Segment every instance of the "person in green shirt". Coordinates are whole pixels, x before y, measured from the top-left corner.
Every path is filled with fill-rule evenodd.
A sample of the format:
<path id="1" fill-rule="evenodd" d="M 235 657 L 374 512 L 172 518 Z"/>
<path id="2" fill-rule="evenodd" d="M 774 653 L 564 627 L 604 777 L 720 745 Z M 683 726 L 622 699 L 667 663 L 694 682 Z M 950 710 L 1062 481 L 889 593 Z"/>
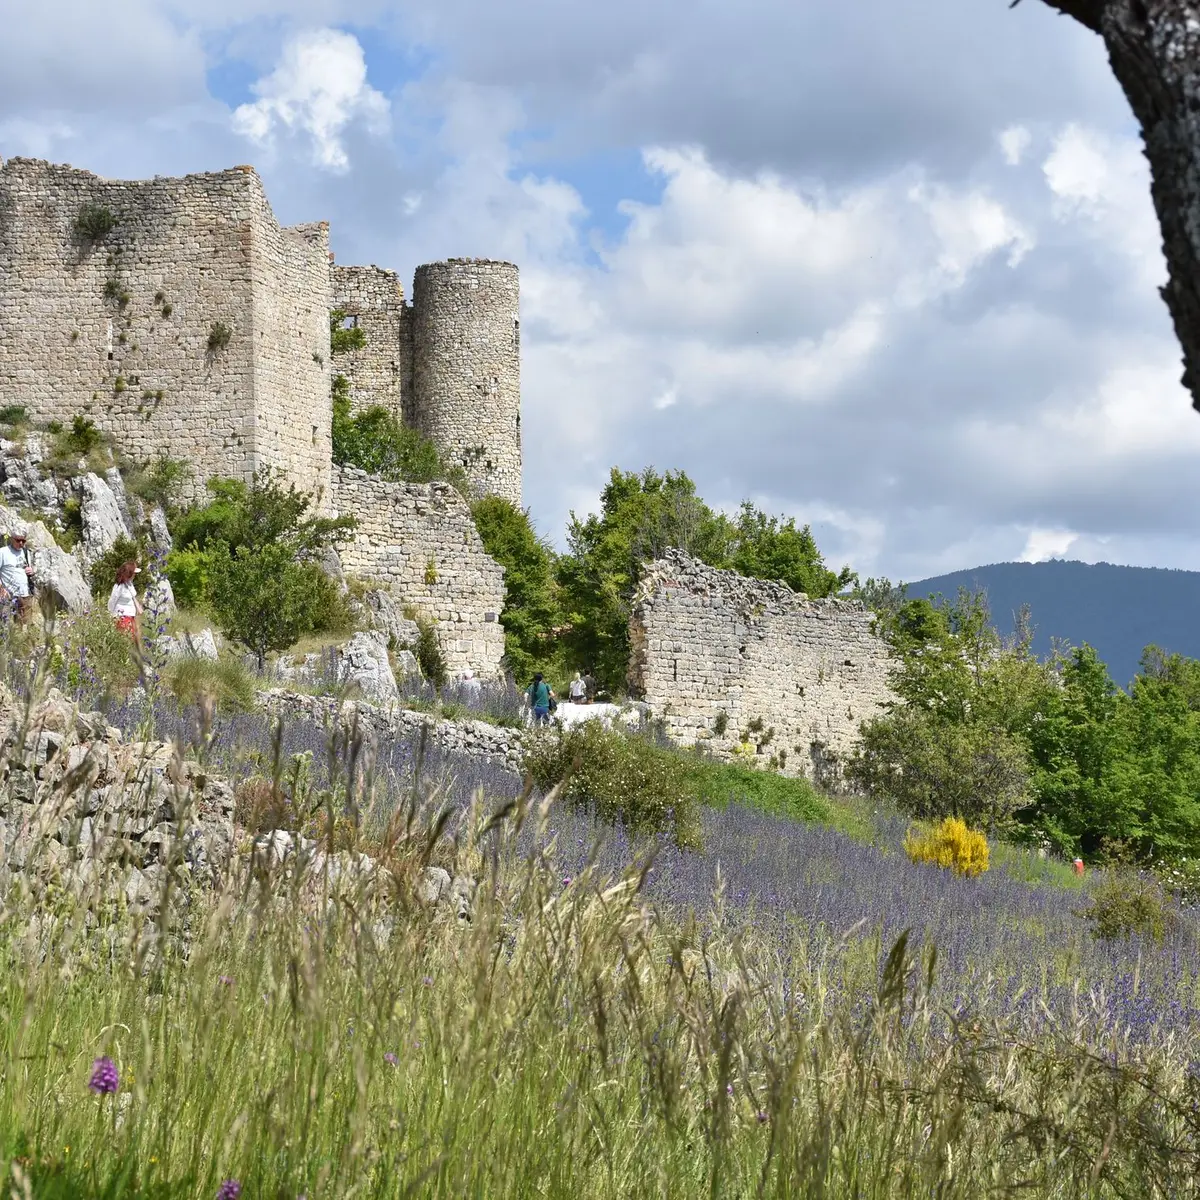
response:
<path id="1" fill-rule="evenodd" d="M 535 725 L 543 724 L 548 721 L 553 693 L 549 685 L 544 679 L 543 674 L 539 672 L 534 675 L 533 681 L 528 690 L 528 695 Z"/>

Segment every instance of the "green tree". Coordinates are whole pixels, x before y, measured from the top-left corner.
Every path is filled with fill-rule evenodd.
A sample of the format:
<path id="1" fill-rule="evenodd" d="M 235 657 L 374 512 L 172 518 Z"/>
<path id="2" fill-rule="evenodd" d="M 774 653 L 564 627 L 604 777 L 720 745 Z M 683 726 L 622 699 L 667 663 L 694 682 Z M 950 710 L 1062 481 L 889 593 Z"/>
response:
<path id="1" fill-rule="evenodd" d="M 250 483 L 233 479 L 210 479 L 208 487 L 214 499 L 181 515 L 175 527 L 175 547 L 167 559 L 167 573 L 182 604 L 211 606 L 218 620 L 228 625 L 230 636 L 253 647 L 261 662 L 262 646 L 274 650 L 282 629 L 299 629 L 286 646 L 310 631 L 344 629 L 350 621 L 346 605 L 335 584 L 316 566 L 315 557 L 351 532 L 356 523 L 353 517 L 330 518 L 311 514 L 312 496 L 282 483 L 272 472 L 259 471 Z M 271 591 L 258 581 L 249 562 L 257 557 L 272 563 L 288 562 L 293 566 L 279 582 L 288 602 L 277 617 L 269 620 L 253 644 L 246 638 L 252 613 L 264 613 L 258 602 Z M 253 596 L 234 604 L 232 580 L 256 587 Z M 303 606 L 292 593 L 299 589 L 306 593 Z"/>
<path id="2" fill-rule="evenodd" d="M 536 534 L 528 513 L 502 497 L 488 496 L 472 504 L 472 515 L 486 551 L 504 567 L 506 597 L 502 617 L 505 629 L 505 650 L 510 670 L 518 681 L 526 681 L 554 652 L 554 631 L 560 614 L 554 573 L 555 555 L 550 546 Z"/>
<path id="3" fill-rule="evenodd" d="M 816 598 L 827 597 L 857 580 L 848 566 L 836 573 L 827 569 L 808 525 L 798 528 L 793 518 L 783 519 L 764 513 L 747 500 L 743 502 L 733 529 L 733 538 L 728 557 L 728 565 L 743 575 L 781 582 L 795 590 Z"/>
<path id="4" fill-rule="evenodd" d="M 567 533 L 569 552 L 559 558 L 558 575 L 567 630 L 563 640 L 576 665 L 590 667 L 600 686 L 613 692 L 624 689 L 629 657 L 628 624 L 634 594 L 643 564 L 675 547 L 711 565 L 725 565 L 732 535 L 729 521 L 711 510 L 697 495 L 694 482 L 683 472 L 659 473 L 650 467 L 639 473 L 613 469 L 601 496 L 600 512 L 581 519 L 571 512 Z"/>
<path id="5" fill-rule="evenodd" d="M 285 650 L 314 627 L 318 599 L 313 584 L 313 567 L 297 562 L 291 549 L 283 543 L 274 543 L 255 548 L 243 545 L 232 551 L 223 543 L 217 543 L 210 548 L 209 586 L 213 611 L 225 634 L 244 645 L 254 653 L 261 671 L 267 652 Z"/>
<path id="6" fill-rule="evenodd" d="M 1037 721 L 1032 723 L 1028 737 L 1033 768 L 1031 789 L 1035 802 L 1024 818 L 1029 829 L 1043 835 L 1058 852 L 1070 856 L 1081 853 L 1092 859 L 1105 837 L 1127 840 L 1133 827 L 1133 814 L 1127 811 L 1115 788 L 1115 772 L 1120 752 L 1119 708 L 1124 700 L 1093 648 L 1086 645 L 1072 650 L 1058 663 L 1060 686 L 1050 691 Z"/>
<path id="7" fill-rule="evenodd" d="M 927 818 L 950 816 L 986 823 L 993 831 L 1006 828 L 1014 814 L 1028 806 L 1031 763 L 1029 741 L 1057 686 L 1052 669 L 1030 654 L 1032 634 L 1025 614 L 1011 638 L 1002 640 L 991 625 L 985 596 L 963 590 L 953 604 L 936 604 L 924 598 L 907 601 L 881 622 L 895 660 L 889 679 L 899 699 L 885 715 L 863 724 L 860 747 L 848 767 L 848 775 L 869 794 L 888 797 L 912 815 Z"/>
<path id="8" fill-rule="evenodd" d="M 281 543 L 296 557 L 312 555 L 344 538 L 357 524 L 353 517 L 330 518 L 311 515 L 312 497 L 289 483 L 285 487 L 277 473 L 265 468 L 259 470 L 250 483 L 236 479 L 212 479 L 206 484 L 214 499 L 183 514 L 177 522 L 173 538 L 176 548 L 205 550 L 211 543 L 222 542 L 233 552 L 244 546 L 252 550 Z"/>

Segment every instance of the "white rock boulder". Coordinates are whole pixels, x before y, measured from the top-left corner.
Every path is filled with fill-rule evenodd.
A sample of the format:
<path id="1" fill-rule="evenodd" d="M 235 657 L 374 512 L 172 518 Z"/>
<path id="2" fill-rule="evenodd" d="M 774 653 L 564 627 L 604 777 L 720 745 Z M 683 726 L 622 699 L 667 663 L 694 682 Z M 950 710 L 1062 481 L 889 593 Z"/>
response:
<path id="1" fill-rule="evenodd" d="M 378 631 L 358 632 L 338 651 L 338 680 L 356 686 L 366 700 L 385 703 L 398 700 L 399 691 L 388 657 L 386 637 Z"/>

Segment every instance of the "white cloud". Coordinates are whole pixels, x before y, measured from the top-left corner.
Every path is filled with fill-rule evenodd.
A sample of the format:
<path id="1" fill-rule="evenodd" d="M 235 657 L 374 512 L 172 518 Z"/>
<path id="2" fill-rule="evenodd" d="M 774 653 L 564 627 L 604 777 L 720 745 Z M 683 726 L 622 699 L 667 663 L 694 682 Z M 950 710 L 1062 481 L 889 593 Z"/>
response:
<path id="1" fill-rule="evenodd" d="M 1043 165 L 1044 178 L 1054 198 L 1053 212 L 1061 222 L 1081 222 L 1100 243 L 1122 252 L 1137 264 L 1140 286 L 1154 286 L 1164 281 L 1166 273 L 1161 248 L 1161 235 L 1151 201 L 1149 169 L 1138 141 L 1132 137 L 1113 137 L 1077 124 L 1069 124 L 1055 137 L 1053 146 Z"/>
<path id="2" fill-rule="evenodd" d="M 1031 563 L 1041 562 L 1052 558 L 1063 557 L 1076 541 L 1078 536 L 1074 531 L 1056 528 L 1043 528 L 1035 527 L 1029 531 L 1025 546 L 1020 556 L 1020 561 Z"/>
<path id="3" fill-rule="evenodd" d="M 1005 161 L 1009 166 L 1018 166 L 1031 143 L 1032 137 L 1028 128 L 1020 125 L 1014 125 L 1003 130 L 998 138 Z"/>
<path id="4" fill-rule="evenodd" d="M 330 28 L 297 33 L 286 42 L 276 69 L 251 87 L 258 100 L 239 106 L 233 114 L 234 130 L 261 145 L 271 145 L 279 128 L 308 135 L 312 142 L 314 163 L 334 171 L 345 171 L 350 164 L 341 138 L 352 121 L 361 120 L 369 132 L 379 134 L 387 130 L 390 109 L 386 98 L 368 84 L 364 51 L 354 36 Z"/>

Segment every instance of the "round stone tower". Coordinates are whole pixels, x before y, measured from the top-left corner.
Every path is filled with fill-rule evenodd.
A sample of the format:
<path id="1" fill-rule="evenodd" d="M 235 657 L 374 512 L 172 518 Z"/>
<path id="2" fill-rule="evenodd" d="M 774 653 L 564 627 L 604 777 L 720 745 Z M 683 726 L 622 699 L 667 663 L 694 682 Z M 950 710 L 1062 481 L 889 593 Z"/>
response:
<path id="1" fill-rule="evenodd" d="M 455 259 L 416 267 L 413 289 L 413 413 L 415 425 L 434 441 L 448 461 L 462 465 L 471 483 L 482 493 L 501 495 L 520 507 L 522 498 L 521 471 L 518 270 L 514 264 L 483 260 Z"/>

